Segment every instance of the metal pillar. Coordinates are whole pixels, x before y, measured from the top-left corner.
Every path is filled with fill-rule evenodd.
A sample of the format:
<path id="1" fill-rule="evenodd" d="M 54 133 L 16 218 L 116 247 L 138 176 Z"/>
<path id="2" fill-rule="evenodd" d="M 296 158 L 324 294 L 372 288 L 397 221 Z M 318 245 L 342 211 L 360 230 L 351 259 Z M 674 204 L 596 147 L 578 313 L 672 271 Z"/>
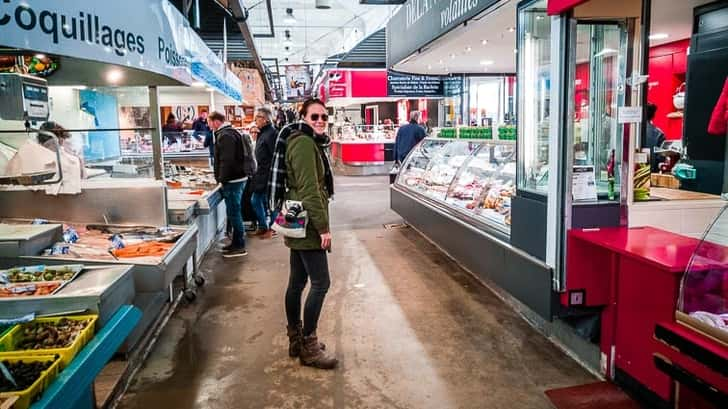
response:
<path id="1" fill-rule="evenodd" d="M 158 86 L 149 86 L 150 122 L 151 120 L 152 136 L 153 160 L 154 178 L 161 181 L 164 177 L 163 170 L 162 141 L 162 127 L 160 115 L 159 96 Z"/>

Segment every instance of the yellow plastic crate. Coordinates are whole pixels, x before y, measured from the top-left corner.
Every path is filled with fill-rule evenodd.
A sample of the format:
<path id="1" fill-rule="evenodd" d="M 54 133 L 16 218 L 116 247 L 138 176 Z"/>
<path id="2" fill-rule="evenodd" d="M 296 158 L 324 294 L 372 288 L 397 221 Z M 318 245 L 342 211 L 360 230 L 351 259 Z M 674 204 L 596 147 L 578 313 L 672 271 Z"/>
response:
<path id="1" fill-rule="evenodd" d="M 80 315 L 73 316 L 46 318 L 40 318 L 30 323 L 18 325 L 0 339 L 0 359 L 7 357 L 47 355 L 60 355 L 61 369 L 68 366 L 77 354 L 94 336 L 96 323 L 98 319 L 98 315 Z M 21 341 L 25 327 L 34 323 L 51 322 L 58 322 L 63 318 L 76 321 L 91 320 L 87 326 L 80 333 L 69 347 L 63 348 L 42 349 L 34 350 L 17 350 L 17 346 Z"/>
<path id="2" fill-rule="evenodd" d="M 7 399 L 13 397 L 18 397 L 17 401 L 12 405 L 13 409 L 27 409 L 55 379 L 59 373 L 61 369 L 60 365 L 61 361 L 57 356 L 51 355 L 39 355 L 29 356 L 25 356 L 9 357 L 3 356 L 0 361 L 19 362 L 17 361 L 30 362 L 38 362 L 55 361 L 49 368 L 42 372 L 40 377 L 29 387 L 23 391 L 19 391 L 0 393 L 0 399 Z"/>

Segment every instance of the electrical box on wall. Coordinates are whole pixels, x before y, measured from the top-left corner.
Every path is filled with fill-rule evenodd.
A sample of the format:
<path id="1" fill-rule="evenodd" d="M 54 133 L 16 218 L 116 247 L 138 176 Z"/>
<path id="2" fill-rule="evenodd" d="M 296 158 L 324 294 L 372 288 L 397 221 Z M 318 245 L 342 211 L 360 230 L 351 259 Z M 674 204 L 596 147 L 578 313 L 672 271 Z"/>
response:
<path id="1" fill-rule="evenodd" d="M 49 111 L 48 84 L 46 80 L 30 76 L 13 73 L 0 74 L 0 119 L 5 120 L 28 121 L 44 121 L 48 119 Z"/>

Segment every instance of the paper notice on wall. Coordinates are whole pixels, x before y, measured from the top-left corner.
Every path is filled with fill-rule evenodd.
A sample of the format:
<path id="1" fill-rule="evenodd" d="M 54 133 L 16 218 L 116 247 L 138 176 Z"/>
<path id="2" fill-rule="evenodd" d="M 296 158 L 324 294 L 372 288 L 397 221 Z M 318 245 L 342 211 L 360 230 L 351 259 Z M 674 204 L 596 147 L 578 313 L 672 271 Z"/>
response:
<path id="1" fill-rule="evenodd" d="M 573 166 L 572 187 L 572 195 L 574 201 L 586 201 L 597 200 L 597 195 L 594 166 Z"/>
<path id="2" fill-rule="evenodd" d="M 641 106 L 633 107 L 629 107 L 623 106 L 618 108 L 618 123 L 622 124 L 631 123 L 638 123 L 642 122 L 642 117 L 643 109 Z"/>

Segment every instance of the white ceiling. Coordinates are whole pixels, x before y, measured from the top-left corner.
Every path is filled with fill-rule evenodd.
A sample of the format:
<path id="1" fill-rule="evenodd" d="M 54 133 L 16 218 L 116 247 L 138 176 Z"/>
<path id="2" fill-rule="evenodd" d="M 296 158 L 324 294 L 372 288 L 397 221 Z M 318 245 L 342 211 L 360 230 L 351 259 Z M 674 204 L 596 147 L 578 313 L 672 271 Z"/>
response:
<path id="1" fill-rule="evenodd" d="M 384 26 L 394 12 L 400 6 L 360 5 L 358 0 L 332 0 L 330 10 L 315 9 L 316 0 L 271 0 L 275 38 L 255 38 L 255 45 L 262 58 L 278 58 L 281 64 L 301 64 L 305 57 L 313 64 L 321 64 L 329 56 L 350 50 L 363 39 Z M 270 33 L 270 28 L 265 1 L 257 0 L 242 0 L 246 7 L 251 8 L 248 23 L 252 33 Z M 290 31 L 293 44 L 288 52 L 284 49 L 285 29 Z M 296 23 L 288 24 L 284 22 L 287 8 L 292 8 Z"/>
<path id="2" fill-rule="evenodd" d="M 470 73 L 515 73 L 516 69 L 516 33 L 508 29 L 516 27 L 516 10 L 517 0 L 501 1 L 496 9 L 491 8 L 484 13 L 469 22 L 466 27 L 461 26 L 451 31 L 422 50 L 422 52 L 395 66 L 395 69 L 407 72 L 426 74 Z M 488 65 L 482 65 L 481 62 L 493 62 Z M 483 40 L 487 40 L 487 44 L 483 45 Z"/>
<path id="3" fill-rule="evenodd" d="M 659 45 L 688 38 L 692 35 L 692 30 L 693 8 L 711 2 L 715 0 L 652 0 L 652 6 L 651 34 L 661 33 L 668 34 L 668 38 L 664 39 L 651 41 L 651 46 Z"/>

